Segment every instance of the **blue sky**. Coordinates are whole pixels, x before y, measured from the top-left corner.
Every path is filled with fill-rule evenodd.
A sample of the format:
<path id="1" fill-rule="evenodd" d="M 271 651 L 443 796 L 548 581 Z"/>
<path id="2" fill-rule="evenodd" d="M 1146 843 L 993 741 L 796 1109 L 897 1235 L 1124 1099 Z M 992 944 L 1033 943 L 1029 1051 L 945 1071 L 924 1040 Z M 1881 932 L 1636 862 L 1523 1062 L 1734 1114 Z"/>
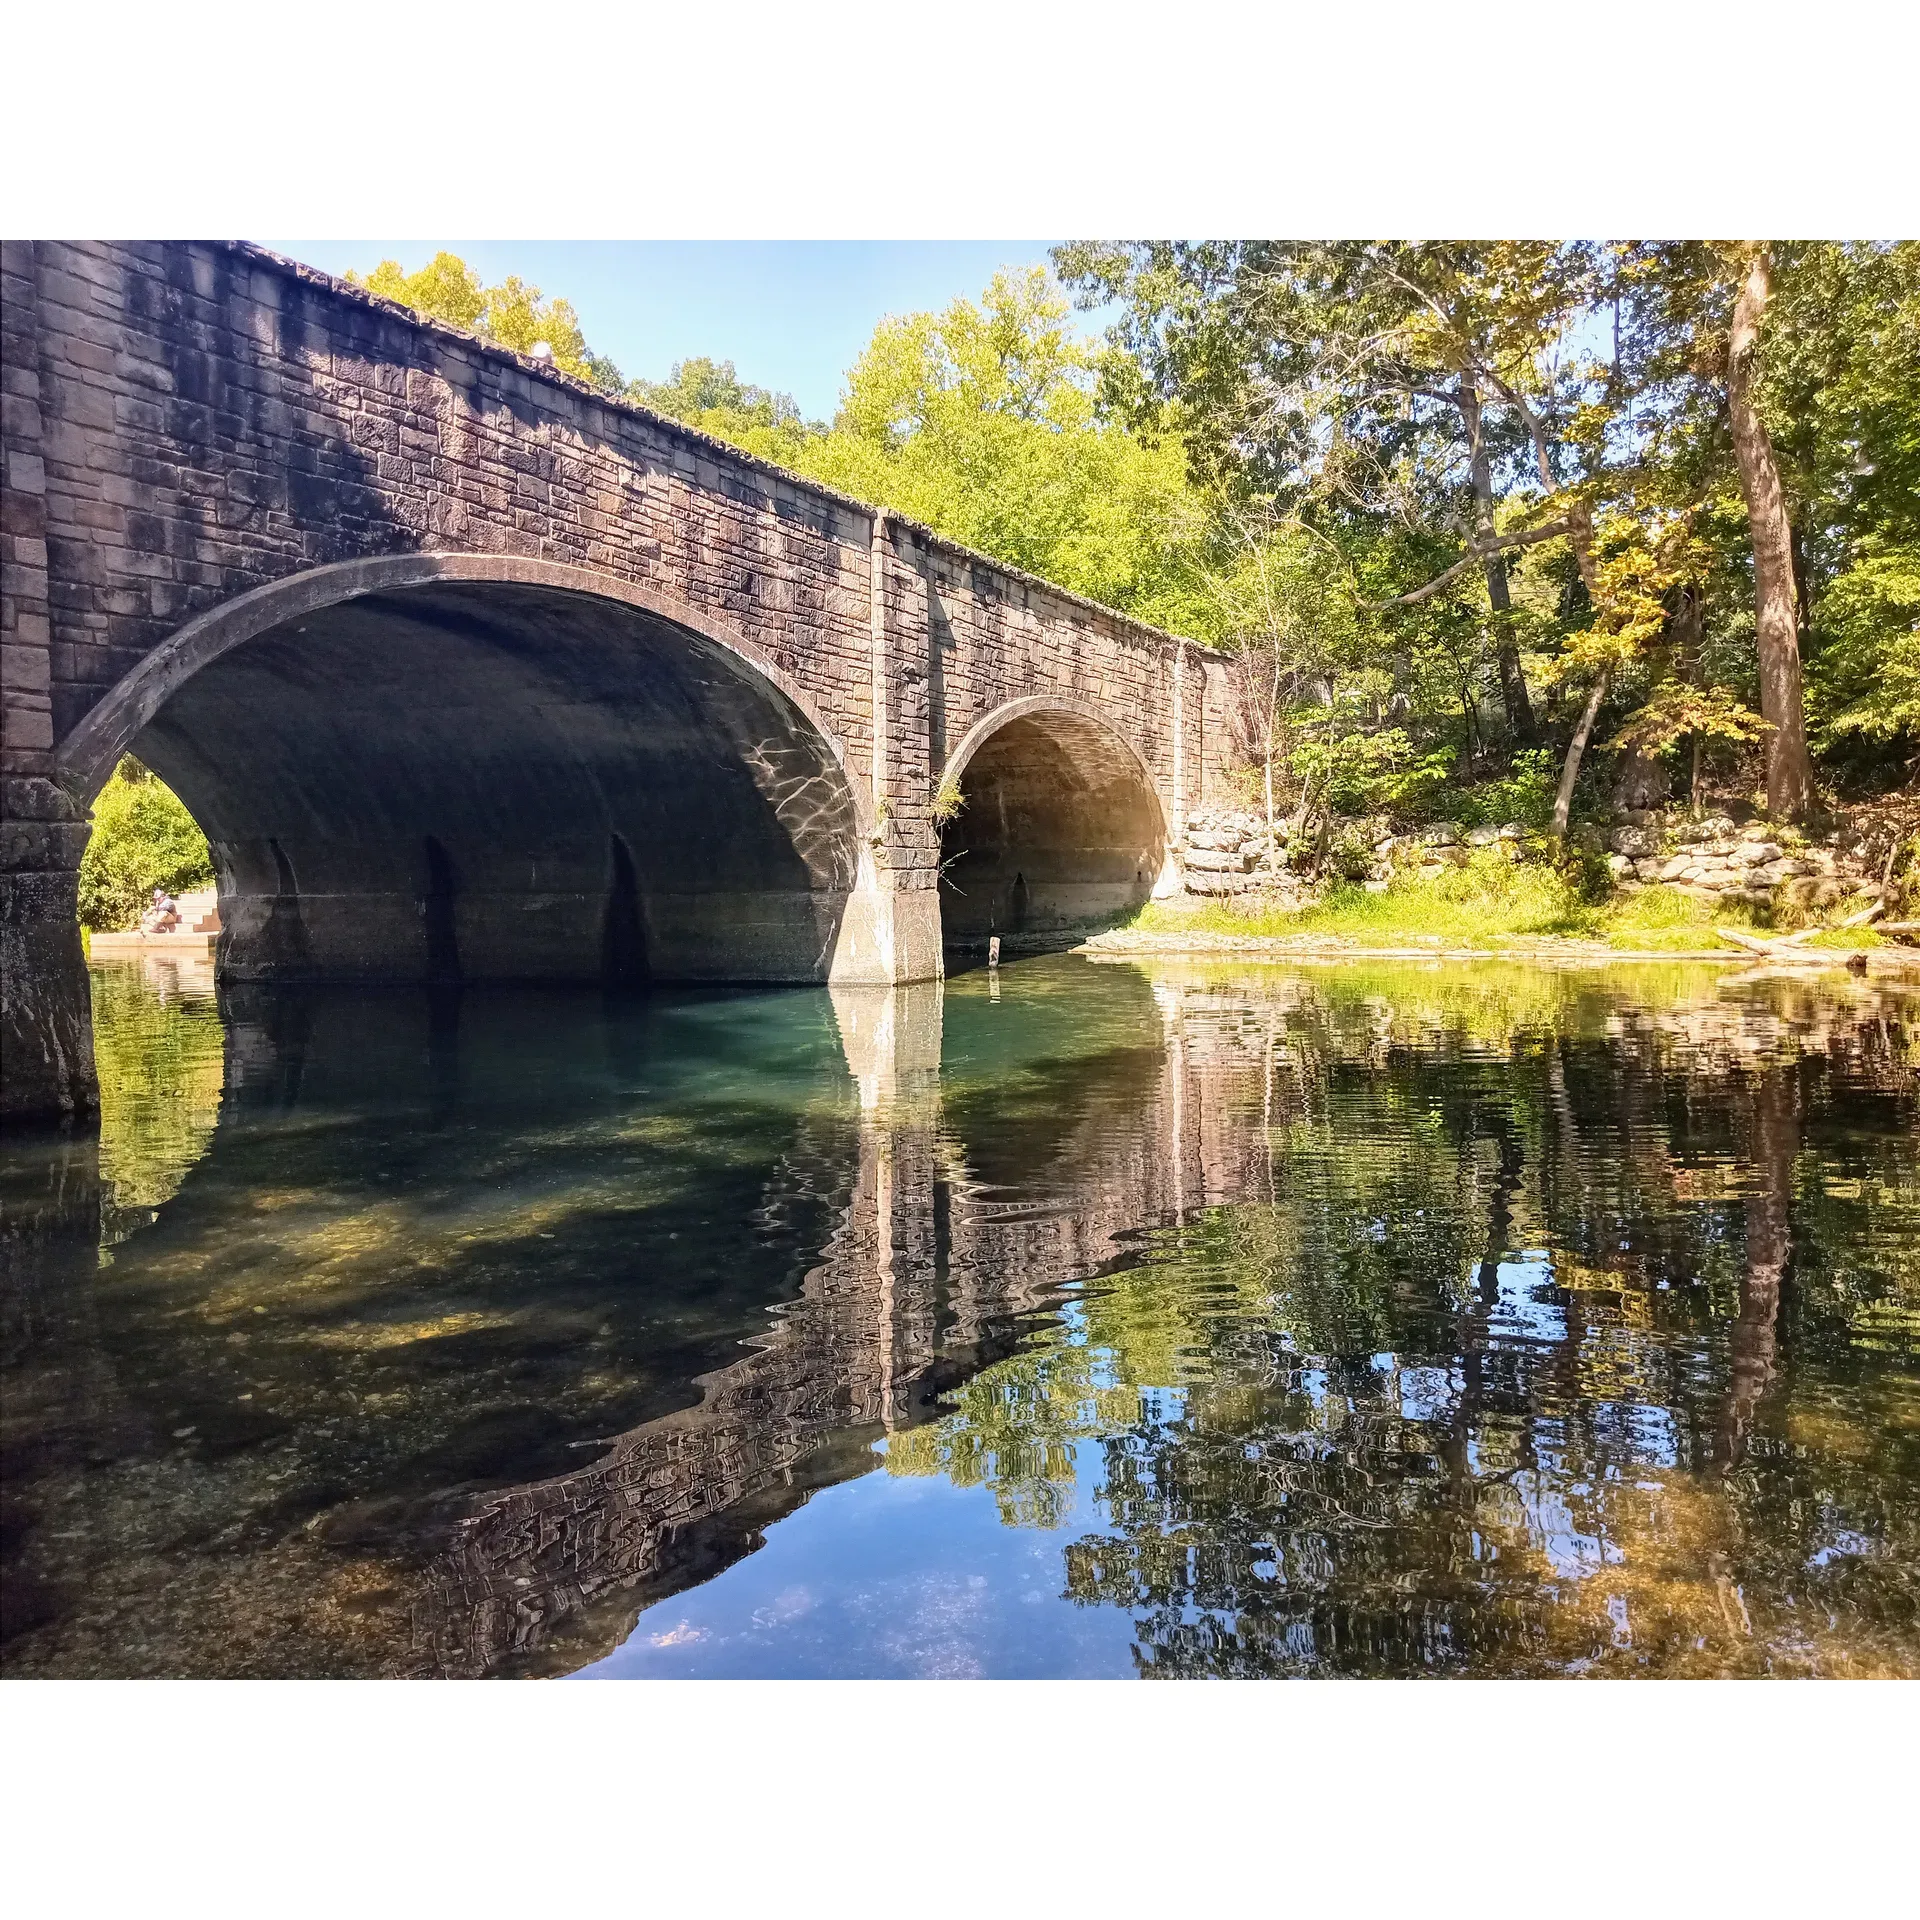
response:
<path id="1" fill-rule="evenodd" d="M 413 271 L 443 247 L 460 254 L 490 283 L 513 273 L 573 303 L 591 346 L 614 359 L 629 377 L 666 378 L 673 361 L 701 354 L 734 362 L 742 378 L 793 395 L 808 418 L 831 418 L 845 373 L 885 314 L 940 308 L 958 296 L 977 296 L 997 267 L 1045 262 L 1049 241 L 877 242 L 726 242 L 296 241 L 270 238 L 261 244 L 327 271 L 365 270 L 391 256 Z"/>

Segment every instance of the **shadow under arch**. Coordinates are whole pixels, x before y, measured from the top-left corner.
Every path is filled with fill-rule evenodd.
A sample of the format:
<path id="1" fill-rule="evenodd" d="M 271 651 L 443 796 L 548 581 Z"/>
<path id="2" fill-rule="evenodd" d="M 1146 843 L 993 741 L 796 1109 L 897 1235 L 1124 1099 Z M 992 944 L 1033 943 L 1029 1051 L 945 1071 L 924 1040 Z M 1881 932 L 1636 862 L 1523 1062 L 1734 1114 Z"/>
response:
<path id="1" fill-rule="evenodd" d="M 316 568 L 239 596 L 180 628 L 103 698 L 64 743 L 57 772 L 74 799 L 87 803 L 124 752 L 134 751 L 178 793 L 213 843 L 221 897 L 223 978 L 416 981 L 457 975 L 464 980 L 602 980 L 609 962 L 608 923 L 646 926 L 646 972 L 656 980 L 821 981 L 832 970 L 872 803 L 812 701 L 763 651 L 724 623 L 660 590 L 553 563 L 491 554 L 408 554 Z"/>
<path id="2" fill-rule="evenodd" d="M 960 809 L 941 826 L 941 900 L 944 938 L 953 943 L 978 942 L 991 935 L 1043 932 L 1091 923 L 1130 911 L 1146 901 L 1163 871 L 1169 840 L 1166 814 L 1152 772 L 1134 745 L 1096 712 L 1071 700 L 1043 694 L 1008 702 L 976 722 L 948 758 L 942 785 L 958 791 Z"/>

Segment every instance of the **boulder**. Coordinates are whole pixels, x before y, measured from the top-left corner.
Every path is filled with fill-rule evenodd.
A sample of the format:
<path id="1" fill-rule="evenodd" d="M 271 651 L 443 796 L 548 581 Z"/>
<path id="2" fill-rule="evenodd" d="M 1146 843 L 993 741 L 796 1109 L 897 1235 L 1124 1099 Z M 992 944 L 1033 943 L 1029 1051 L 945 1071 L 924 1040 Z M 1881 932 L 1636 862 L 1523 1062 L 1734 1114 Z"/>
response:
<path id="1" fill-rule="evenodd" d="M 1238 894 L 1249 890 L 1252 883 L 1245 874 L 1201 870 L 1189 872 L 1186 877 L 1186 892 L 1202 896 L 1217 896 Z"/>
<path id="2" fill-rule="evenodd" d="M 1442 822 L 1426 827 L 1419 835 L 1420 845 L 1431 848 L 1441 848 L 1457 844 L 1460 838 L 1458 831 L 1452 824 Z"/>
<path id="3" fill-rule="evenodd" d="M 1613 795 L 1615 806 L 1622 809 L 1645 810 L 1655 808 L 1670 796 L 1670 775 L 1665 762 L 1654 756 L 1631 750 L 1621 756 L 1615 775 Z"/>
<path id="4" fill-rule="evenodd" d="M 1502 836 L 1498 827 L 1479 826 L 1472 829 L 1465 836 L 1466 844 L 1472 848 L 1480 848 L 1496 844 Z"/>
<path id="5" fill-rule="evenodd" d="M 1660 851 L 1658 836 L 1646 828 L 1635 826 L 1617 828 L 1609 838 L 1609 847 L 1612 852 L 1636 858 L 1650 856 Z"/>
<path id="6" fill-rule="evenodd" d="M 1229 850 L 1219 848 L 1191 847 L 1185 857 L 1185 865 L 1189 871 L 1202 871 L 1244 873 L 1250 863 L 1247 856 L 1237 849 Z"/>

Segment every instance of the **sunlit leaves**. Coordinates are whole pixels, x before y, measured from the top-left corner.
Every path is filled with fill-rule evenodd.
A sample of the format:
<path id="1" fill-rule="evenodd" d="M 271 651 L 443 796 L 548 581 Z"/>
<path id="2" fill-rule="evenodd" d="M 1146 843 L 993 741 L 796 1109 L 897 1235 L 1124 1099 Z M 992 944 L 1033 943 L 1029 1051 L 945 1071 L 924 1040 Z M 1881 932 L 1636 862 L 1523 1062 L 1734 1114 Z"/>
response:
<path id="1" fill-rule="evenodd" d="M 157 886 L 173 893 L 211 884 L 214 876 L 208 841 L 179 798 L 131 755 L 123 760 L 94 803 L 91 815 L 93 826 L 78 876 L 80 924 L 97 931 L 132 928 Z"/>

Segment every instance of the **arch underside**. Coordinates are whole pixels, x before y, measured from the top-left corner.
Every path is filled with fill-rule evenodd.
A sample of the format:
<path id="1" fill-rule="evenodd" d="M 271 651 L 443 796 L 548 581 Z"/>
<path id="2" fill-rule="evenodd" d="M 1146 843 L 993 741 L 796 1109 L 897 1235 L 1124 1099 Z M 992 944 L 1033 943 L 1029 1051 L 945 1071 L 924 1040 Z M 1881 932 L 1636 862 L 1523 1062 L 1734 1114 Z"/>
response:
<path id="1" fill-rule="evenodd" d="M 985 738 L 958 773 L 962 809 L 942 830 L 942 916 L 946 939 L 964 944 L 997 933 L 1041 932 L 1093 923 L 1132 910 L 1148 899 L 1167 854 L 1163 810 L 1136 754 L 1102 723 L 1065 708 L 1022 712 Z"/>
<path id="2" fill-rule="evenodd" d="M 781 691 L 722 646 L 643 609 L 590 595 L 511 583 L 442 582 L 368 594 L 296 616 L 219 656 L 174 690 L 130 745 L 182 797 L 213 845 L 222 904 L 221 971 L 229 977 L 389 981 L 658 979 L 772 981 L 825 979 L 857 874 L 857 819 L 849 785 L 829 743 Z"/>

